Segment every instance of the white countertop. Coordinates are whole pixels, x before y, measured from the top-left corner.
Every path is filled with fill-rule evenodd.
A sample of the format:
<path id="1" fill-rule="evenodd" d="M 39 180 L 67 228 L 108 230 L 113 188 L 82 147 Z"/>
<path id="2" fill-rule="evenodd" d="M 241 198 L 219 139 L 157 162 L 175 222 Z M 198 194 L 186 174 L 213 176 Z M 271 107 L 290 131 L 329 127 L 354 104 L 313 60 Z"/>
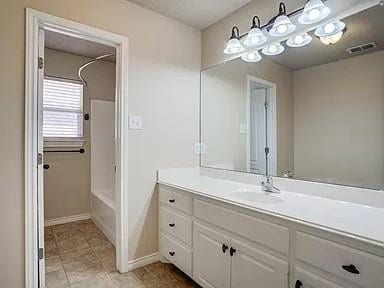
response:
<path id="1" fill-rule="evenodd" d="M 309 225 L 343 234 L 367 242 L 384 247 L 384 209 L 360 204 L 299 193 L 282 191 L 278 194 L 268 194 L 262 191 L 260 186 L 216 178 L 202 175 L 198 167 L 184 168 L 159 170 L 158 175 L 158 183 L 182 189 L 200 195 L 229 203 L 257 211 L 275 215 L 292 221 L 309 224 Z"/>

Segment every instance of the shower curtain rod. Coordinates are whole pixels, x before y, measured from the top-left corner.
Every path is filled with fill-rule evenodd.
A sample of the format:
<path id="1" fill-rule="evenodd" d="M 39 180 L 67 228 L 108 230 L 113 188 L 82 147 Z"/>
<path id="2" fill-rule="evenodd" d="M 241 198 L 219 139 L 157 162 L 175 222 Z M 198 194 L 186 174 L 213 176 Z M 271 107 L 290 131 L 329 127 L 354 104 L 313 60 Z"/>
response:
<path id="1" fill-rule="evenodd" d="M 78 71 L 78 76 L 84 85 L 85 86 L 87 86 L 87 81 L 83 78 L 82 73 L 81 75 L 83 69 L 92 64 L 96 62 L 109 57 L 112 56 L 116 55 L 116 53 L 112 53 L 108 54 L 97 57 L 94 59 L 87 62 L 80 67 Z"/>

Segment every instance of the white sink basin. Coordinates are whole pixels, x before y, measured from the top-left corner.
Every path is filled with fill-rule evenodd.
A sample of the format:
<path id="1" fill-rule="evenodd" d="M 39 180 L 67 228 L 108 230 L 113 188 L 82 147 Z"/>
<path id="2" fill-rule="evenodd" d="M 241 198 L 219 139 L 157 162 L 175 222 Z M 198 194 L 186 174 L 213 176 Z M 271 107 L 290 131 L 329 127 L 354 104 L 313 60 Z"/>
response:
<path id="1" fill-rule="evenodd" d="M 273 194 L 264 192 L 265 191 L 261 191 L 261 188 L 255 188 L 257 187 L 253 188 L 244 188 L 238 189 L 233 192 L 230 194 L 232 197 L 242 201 L 253 202 L 268 204 L 269 203 L 280 203 L 284 201 L 279 197 Z"/>

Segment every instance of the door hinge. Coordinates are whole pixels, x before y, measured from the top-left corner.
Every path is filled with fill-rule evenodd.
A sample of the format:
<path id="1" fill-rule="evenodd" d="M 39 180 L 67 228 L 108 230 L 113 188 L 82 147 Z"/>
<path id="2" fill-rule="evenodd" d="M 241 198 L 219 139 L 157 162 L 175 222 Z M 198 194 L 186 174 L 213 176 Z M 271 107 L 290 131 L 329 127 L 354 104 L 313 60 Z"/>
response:
<path id="1" fill-rule="evenodd" d="M 40 260 L 44 258 L 44 248 L 39 248 L 38 253 L 38 259 Z"/>
<path id="2" fill-rule="evenodd" d="M 42 153 L 38 153 L 37 162 L 38 165 L 42 165 L 43 163 L 43 157 Z"/>
<path id="3" fill-rule="evenodd" d="M 270 148 L 269 147 L 265 147 L 265 154 L 269 154 L 270 152 Z"/>
<path id="4" fill-rule="evenodd" d="M 44 59 L 41 57 L 39 57 L 38 60 L 38 68 L 41 69 L 44 67 Z"/>

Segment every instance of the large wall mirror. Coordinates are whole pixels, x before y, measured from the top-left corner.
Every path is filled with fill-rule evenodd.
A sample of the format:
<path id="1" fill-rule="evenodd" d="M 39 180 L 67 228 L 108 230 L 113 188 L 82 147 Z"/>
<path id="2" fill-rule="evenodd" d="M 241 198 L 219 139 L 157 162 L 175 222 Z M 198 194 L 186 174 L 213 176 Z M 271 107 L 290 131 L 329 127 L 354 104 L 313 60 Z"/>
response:
<path id="1" fill-rule="evenodd" d="M 202 166 L 261 174 L 268 173 L 274 176 L 384 190 L 384 7 L 377 5 L 342 19 L 346 26 L 346 30 L 339 41 L 331 45 L 326 45 L 313 35 L 313 31 L 308 33 L 314 38 L 308 46 L 291 49 L 284 44 L 286 49 L 283 54 L 272 56 L 263 56 L 262 60 L 256 63 L 247 63 L 238 58 L 203 71 L 201 77 L 201 142 L 204 147 L 200 162 Z"/>

